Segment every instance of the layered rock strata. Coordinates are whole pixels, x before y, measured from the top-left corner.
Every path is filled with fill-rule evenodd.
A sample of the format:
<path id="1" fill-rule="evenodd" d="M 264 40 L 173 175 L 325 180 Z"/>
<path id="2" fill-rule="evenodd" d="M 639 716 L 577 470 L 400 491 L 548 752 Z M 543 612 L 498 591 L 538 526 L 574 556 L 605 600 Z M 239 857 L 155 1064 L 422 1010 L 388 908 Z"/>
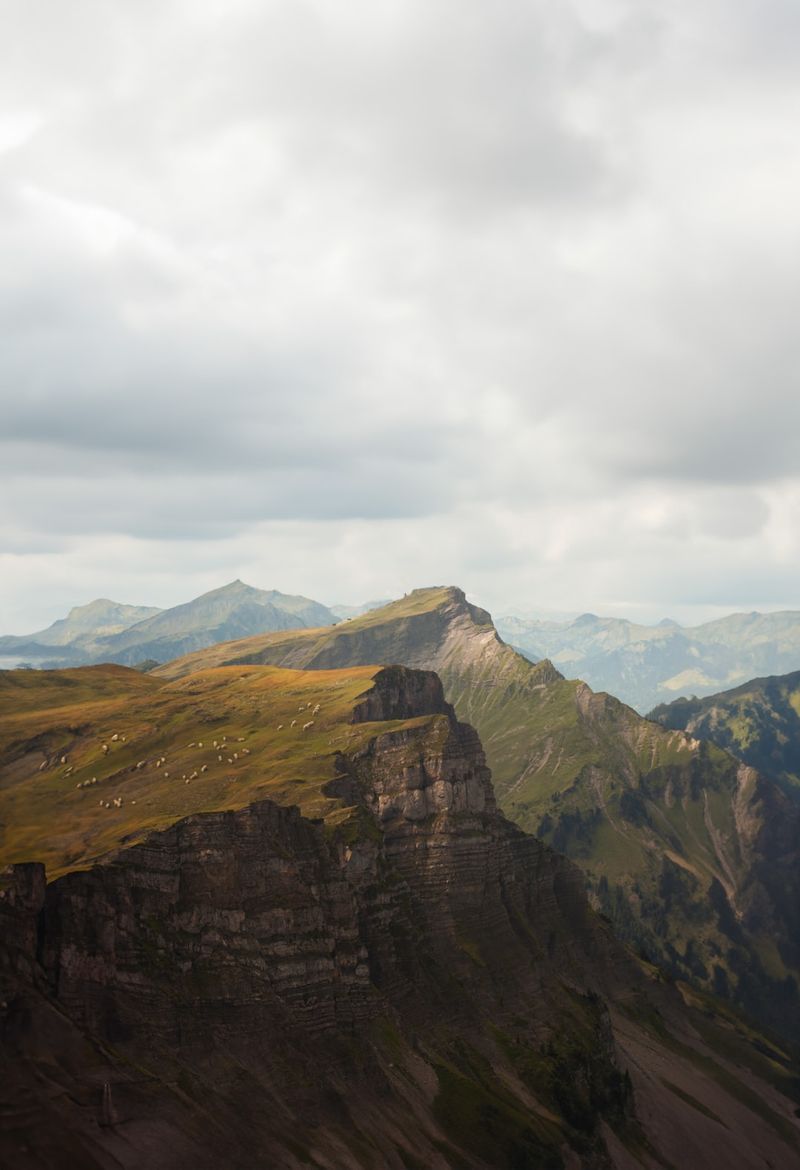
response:
<path id="1" fill-rule="evenodd" d="M 722 1150 L 732 1168 L 763 1165 L 762 1153 L 781 1166 L 800 1164 L 789 1102 L 772 1090 L 768 1107 L 747 1107 L 697 1070 L 711 1058 L 684 1020 L 676 993 L 648 981 L 588 908 L 579 871 L 499 815 L 477 734 L 456 720 L 435 675 L 390 667 L 356 706 L 354 720 L 405 720 L 403 728 L 379 725 L 366 749 L 337 756 L 329 790 L 347 810 L 324 824 L 266 800 L 236 811 L 193 815 L 81 872 L 70 873 L 45 887 L 41 866 L 13 866 L 1 881 L 3 1066 L 0 1077 L 0 1163 L 30 1169 L 272 1167 L 479 1168 L 664 1166 L 690 1137 L 696 1150 Z M 678 1027 L 685 1052 L 679 1059 L 658 1037 L 668 1027 Z M 659 1082 L 658 1125 L 641 1126 Z M 657 1075 L 640 1054 L 649 1045 L 659 1056 Z M 680 1086 L 691 1071 L 693 1107 Z M 715 1107 L 694 1100 L 706 1084 Z M 678 1090 L 663 1095 L 664 1068 Z M 649 1016 L 659 1020 L 656 1032 L 636 1022 Z M 624 1009 L 624 1029 L 612 1021 Z"/>

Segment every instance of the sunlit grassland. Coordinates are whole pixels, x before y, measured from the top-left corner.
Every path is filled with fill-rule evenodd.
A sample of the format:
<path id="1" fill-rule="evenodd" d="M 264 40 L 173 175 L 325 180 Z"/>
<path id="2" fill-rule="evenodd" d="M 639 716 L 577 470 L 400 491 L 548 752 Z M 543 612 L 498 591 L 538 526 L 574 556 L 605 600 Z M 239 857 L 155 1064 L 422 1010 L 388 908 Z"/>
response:
<path id="1" fill-rule="evenodd" d="M 333 777 L 336 752 L 356 750 L 378 732 L 389 731 L 405 723 L 351 724 L 354 700 L 368 689 L 376 667 L 310 673 L 262 666 L 212 668 L 169 683 L 122 667 L 96 667 L 54 672 L 9 672 L 0 676 L 0 864 L 29 860 L 44 861 L 51 879 L 191 814 L 239 808 L 263 798 L 298 805 L 305 816 L 342 818 L 341 802 L 322 794 L 322 788 Z"/>

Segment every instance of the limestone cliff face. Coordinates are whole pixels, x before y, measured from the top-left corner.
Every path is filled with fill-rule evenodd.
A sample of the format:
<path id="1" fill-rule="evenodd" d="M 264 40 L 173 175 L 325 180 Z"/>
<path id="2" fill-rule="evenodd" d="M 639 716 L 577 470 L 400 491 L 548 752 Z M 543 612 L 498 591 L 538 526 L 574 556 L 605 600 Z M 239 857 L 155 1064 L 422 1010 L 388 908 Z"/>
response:
<path id="1" fill-rule="evenodd" d="M 23 1170 L 254 1167 L 484 1168 L 656 1166 L 661 1155 L 674 1161 L 689 1131 L 697 1149 L 718 1151 L 730 1167 L 796 1163 L 788 1104 L 774 1093 L 788 1137 L 718 1089 L 708 1116 L 687 1104 L 679 1059 L 671 1056 L 670 1077 L 683 1093 L 659 1104 L 658 1157 L 635 1114 L 662 1081 L 632 1049 L 631 1035 L 659 1047 L 628 1019 L 626 1039 L 612 1022 L 619 1003 L 649 1002 L 648 1011 L 676 1012 L 677 996 L 647 982 L 588 907 L 579 870 L 506 821 L 496 808 L 489 774 L 476 732 L 456 720 L 434 675 L 389 668 L 355 706 L 355 721 L 389 721 L 360 752 L 338 755 L 329 788 L 350 810 L 324 824 L 266 800 L 237 811 L 193 815 L 92 867 L 45 885 L 41 866 L 15 866 L 0 882 L 3 937 L 0 1097 L 0 1162 Z M 702 1099 L 712 1081 L 692 1069 L 691 1096 Z"/>

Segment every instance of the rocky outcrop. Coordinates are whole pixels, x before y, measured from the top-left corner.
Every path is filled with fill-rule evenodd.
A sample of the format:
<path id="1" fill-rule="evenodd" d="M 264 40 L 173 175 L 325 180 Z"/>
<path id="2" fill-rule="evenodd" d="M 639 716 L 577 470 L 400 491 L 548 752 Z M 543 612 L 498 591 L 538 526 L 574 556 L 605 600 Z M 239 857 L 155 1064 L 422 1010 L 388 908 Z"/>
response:
<path id="1" fill-rule="evenodd" d="M 354 719 L 387 722 L 362 749 L 337 755 L 330 788 L 346 806 L 323 823 L 266 800 L 235 811 L 193 815 L 81 872 L 71 872 L 45 887 L 40 866 L 14 867 L 3 881 L 3 1064 L 0 1077 L 0 1162 L 21 1168 L 107 1168 L 316 1167 L 433 1168 L 656 1166 L 676 1153 L 668 1135 L 657 1154 L 641 1124 L 657 1077 L 633 1051 L 633 1040 L 655 1047 L 679 1090 L 659 1105 L 659 1124 L 690 1127 L 698 1148 L 722 1149 L 731 1167 L 755 1167 L 754 1145 L 777 1165 L 796 1165 L 789 1104 L 775 1093 L 776 1126 L 724 1093 L 725 1129 L 681 1098 L 682 1063 L 636 1022 L 631 1008 L 657 1015 L 662 1030 L 684 1011 L 674 991 L 648 982 L 587 905 L 580 871 L 500 815 L 477 733 L 455 719 L 435 676 L 393 668 L 377 674 L 373 690 L 357 702 Z M 692 1069 L 694 1098 L 714 1080 Z M 626 1038 L 611 1020 L 625 1007 Z"/>
<path id="2" fill-rule="evenodd" d="M 214 663 L 267 662 L 311 669 L 389 661 L 437 670 L 459 717 L 478 729 L 491 766 L 499 804 L 510 818 L 577 862 L 586 873 L 596 905 L 611 918 L 620 936 L 678 977 L 725 996 L 773 1030 L 800 1046 L 800 812 L 763 776 L 742 780 L 738 759 L 679 730 L 669 731 L 643 718 L 611 695 L 596 693 L 582 682 L 565 680 L 547 660 L 532 665 L 499 639 L 488 614 L 470 605 L 459 588 L 416 590 L 404 599 L 328 631 L 215 647 Z M 175 678 L 204 664 L 198 657 L 171 664 L 162 674 Z M 795 691 L 789 679 L 779 707 L 787 718 Z"/>

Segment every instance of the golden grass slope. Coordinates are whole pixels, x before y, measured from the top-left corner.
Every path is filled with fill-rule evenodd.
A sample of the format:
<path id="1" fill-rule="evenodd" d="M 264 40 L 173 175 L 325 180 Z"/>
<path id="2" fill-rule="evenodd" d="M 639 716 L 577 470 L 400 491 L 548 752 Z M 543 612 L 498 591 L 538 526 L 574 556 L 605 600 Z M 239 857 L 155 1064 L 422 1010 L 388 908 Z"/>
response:
<path id="1" fill-rule="evenodd" d="M 119 666 L 96 666 L 70 670 L 0 672 L 0 867 L 18 861 L 43 860 L 50 879 L 71 869 L 85 867 L 101 856 L 193 813 L 239 808 L 263 797 L 300 807 L 305 816 L 338 818 L 345 815 L 340 803 L 320 791 L 334 773 L 334 753 L 357 748 L 375 734 L 375 724 L 350 722 L 356 698 L 369 689 L 376 666 L 309 673 L 266 666 L 210 668 L 169 682 Z M 381 723 L 381 731 L 404 725 Z"/>

